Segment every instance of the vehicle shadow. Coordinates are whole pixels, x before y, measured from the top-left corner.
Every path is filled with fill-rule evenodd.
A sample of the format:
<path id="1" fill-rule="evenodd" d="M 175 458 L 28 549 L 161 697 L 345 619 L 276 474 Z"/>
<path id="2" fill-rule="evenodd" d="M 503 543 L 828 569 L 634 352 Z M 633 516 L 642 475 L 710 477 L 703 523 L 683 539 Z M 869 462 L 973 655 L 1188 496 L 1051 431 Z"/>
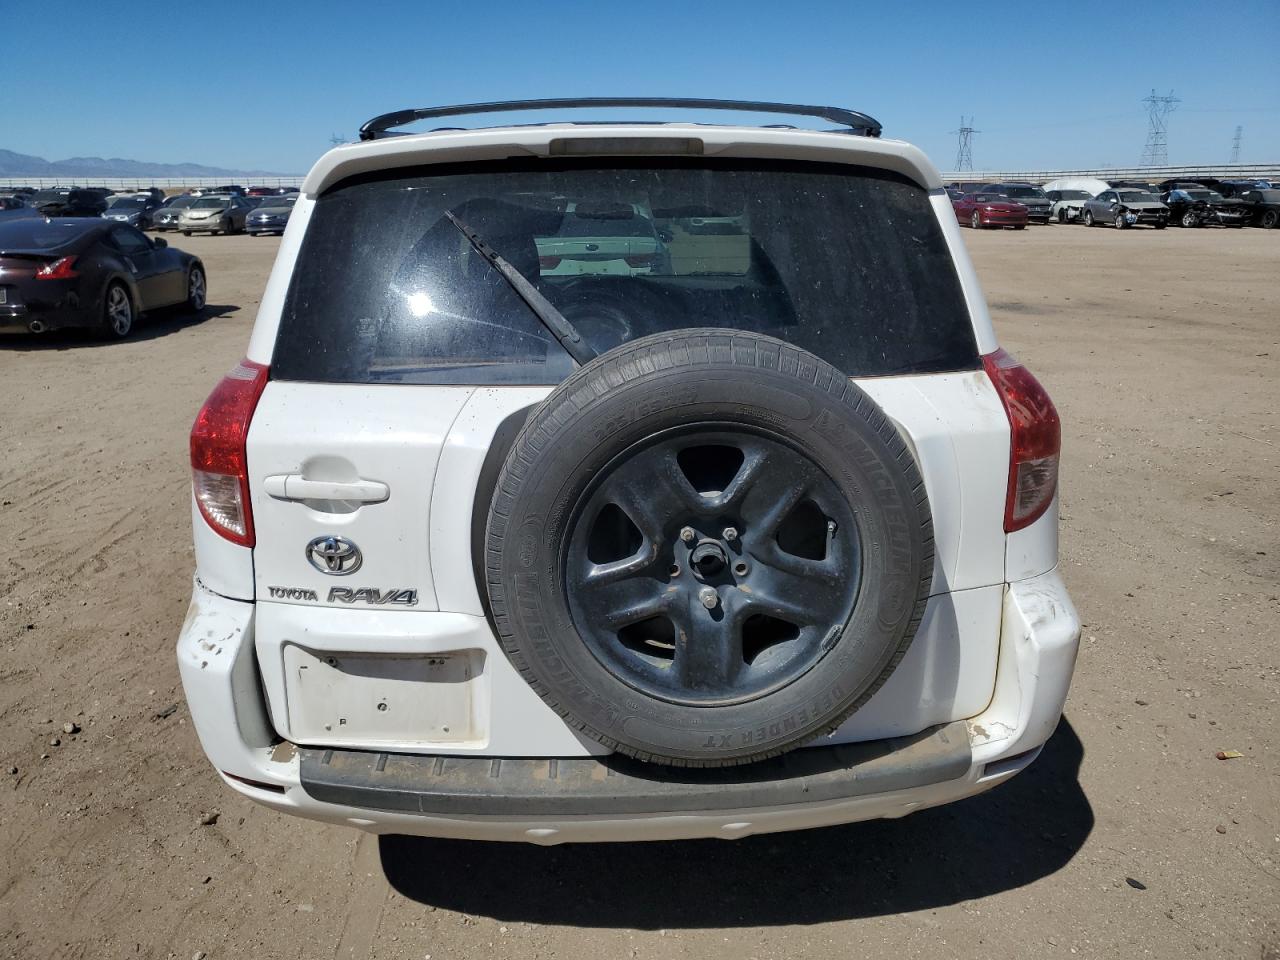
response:
<path id="1" fill-rule="evenodd" d="M 1094 814 L 1077 778 L 1084 747 L 1065 717 L 1037 760 L 1026 771 L 986 794 L 903 818 L 728 841 L 568 845 L 552 847 L 391 836 L 380 837 L 381 863 L 387 879 L 397 892 L 420 903 L 509 922 L 648 929 L 760 926 L 825 922 L 931 909 L 1016 888 L 1055 873 L 1075 857 L 1093 828 Z"/>
<path id="2" fill-rule="evenodd" d="M 51 331 L 39 334 L 13 333 L 0 336 L 0 350 L 15 352 L 29 352 L 115 346 L 161 338 L 208 321 L 233 314 L 241 309 L 237 304 L 208 304 L 201 313 L 193 313 L 186 309 L 160 310 L 143 315 L 125 341 L 111 340 L 98 336 L 94 330 L 78 328 Z"/>

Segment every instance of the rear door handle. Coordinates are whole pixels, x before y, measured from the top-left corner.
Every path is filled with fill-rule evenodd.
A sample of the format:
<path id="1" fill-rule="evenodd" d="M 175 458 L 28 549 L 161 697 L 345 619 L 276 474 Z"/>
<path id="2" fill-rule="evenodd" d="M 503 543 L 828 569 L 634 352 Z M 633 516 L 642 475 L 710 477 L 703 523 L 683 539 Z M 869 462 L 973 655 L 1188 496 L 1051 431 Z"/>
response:
<path id="1" fill-rule="evenodd" d="M 332 501 L 350 501 L 368 503 L 386 501 L 389 496 L 389 486 L 379 481 L 361 480 L 346 482 L 309 480 L 300 475 L 274 475 L 265 478 L 263 483 L 265 492 L 274 498 L 298 501 L 309 500 Z"/>

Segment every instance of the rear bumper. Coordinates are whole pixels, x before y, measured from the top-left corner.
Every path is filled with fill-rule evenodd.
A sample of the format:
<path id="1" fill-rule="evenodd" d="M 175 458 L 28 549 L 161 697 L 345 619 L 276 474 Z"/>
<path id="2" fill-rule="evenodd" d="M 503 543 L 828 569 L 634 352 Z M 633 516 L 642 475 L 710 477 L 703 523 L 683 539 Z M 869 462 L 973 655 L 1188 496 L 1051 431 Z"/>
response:
<path id="1" fill-rule="evenodd" d="M 24 304 L 14 304 L 10 305 L 0 305 L 0 331 L 27 331 L 33 317 L 29 315 L 28 307 Z"/>
<path id="2" fill-rule="evenodd" d="M 971 755 L 966 724 L 956 722 L 909 737 L 800 750 L 741 769 L 683 769 L 658 767 L 619 756 L 558 759 L 417 756 L 348 750 L 301 749 L 300 781 L 305 792 L 316 800 L 378 810 L 443 815 L 522 817 L 534 816 L 602 818 L 629 815 L 692 813 L 696 815 L 848 799 L 917 787 L 962 777 L 968 771 Z"/>
<path id="3" fill-rule="evenodd" d="M 805 748 L 775 762 L 713 771 L 674 771 L 607 757 L 556 760 L 435 757 L 297 748 L 274 737 L 262 697 L 252 639 L 254 604 L 219 597 L 198 584 L 177 647 L 180 672 L 195 727 L 208 756 L 229 786 L 254 800 L 284 812 L 328 822 L 344 823 L 374 832 L 543 843 L 732 837 L 902 815 L 977 794 L 1011 777 L 1032 762 L 1060 719 L 1076 656 L 1080 623 L 1057 571 L 1006 586 L 994 698 L 981 714 L 909 737 L 833 747 Z"/>
<path id="4" fill-rule="evenodd" d="M 47 331 L 71 327 L 91 326 L 94 319 L 85 315 L 80 298 L 73 291 L 47 299 L 30 302 L 0 304 L 0 333 L 21 333 Z M 32 324 L 38 324 L 37 330 L 32 331 Z M 47 281 L 51 285 L 59 281 Z"/>

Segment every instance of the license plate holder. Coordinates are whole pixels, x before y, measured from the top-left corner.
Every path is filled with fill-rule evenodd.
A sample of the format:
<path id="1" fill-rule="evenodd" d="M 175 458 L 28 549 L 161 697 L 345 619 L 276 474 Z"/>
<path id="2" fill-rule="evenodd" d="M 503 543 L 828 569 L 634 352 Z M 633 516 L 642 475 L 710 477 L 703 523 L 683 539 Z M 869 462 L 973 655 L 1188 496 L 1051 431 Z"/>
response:
<path id="1" fill-rule="evenodd" d="M 381 654 L 317 651 L 290 643 L 284 647 L 287 710 L 291 737 L 295 742 L 341 746 L 420 748 L 428 746 L 476 746 L 487 738 L 481 711 L 484 676 L 484 650 L 461 650 L 430 654 Z"/>

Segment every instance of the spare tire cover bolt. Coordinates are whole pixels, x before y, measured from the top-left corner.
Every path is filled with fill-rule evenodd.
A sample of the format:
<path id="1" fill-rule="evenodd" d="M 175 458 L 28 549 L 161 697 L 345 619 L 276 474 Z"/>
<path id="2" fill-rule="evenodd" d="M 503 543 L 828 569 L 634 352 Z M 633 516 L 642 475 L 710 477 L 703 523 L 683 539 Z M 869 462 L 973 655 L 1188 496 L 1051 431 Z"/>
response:
<path id="1" fill-rule="evenodd" d="M 687 527 L 682 528 L 679 535 L 681 539 L 686 542 L 690 542 L 695 539 L 696 533 L 691 527 L 685 526 Z"/>
<path id="2" fill-rule="evenodd" d="M 710 587 L 703 587 L 699 592 L 699 599 L 703 606 L 709 610 L 715 608 L 718 604 L 718 594 L 716 590 Z"/>
<path id="3" fill-rule="evenodd" d="M 738 538 L 738 532 L 735 527 L 729 526 L 722 531 L 722 537 L 727 541 L 732 541 Z"/>

